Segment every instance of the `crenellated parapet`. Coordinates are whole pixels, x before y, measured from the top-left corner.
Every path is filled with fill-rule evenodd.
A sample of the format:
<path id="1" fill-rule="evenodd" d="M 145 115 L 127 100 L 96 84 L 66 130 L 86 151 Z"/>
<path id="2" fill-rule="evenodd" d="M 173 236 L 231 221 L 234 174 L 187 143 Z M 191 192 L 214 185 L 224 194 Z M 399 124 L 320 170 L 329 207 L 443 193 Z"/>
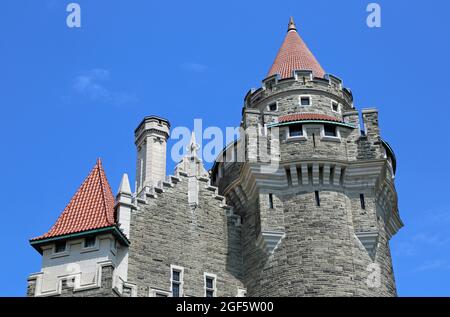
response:
<path id="1" fill-rule="evenodd" d="M 249 109 L 261 109 L 269 104 L 277 101 L 277 99 L 281 99 L 288 94 L 311 94 L 317 96 L 322 96 L 336 101 L 341 105 L 343 110 L 349 110 L 354 109 L 353 102 L 353 96 L 350 90 L 344 87 L 342 81 L 337 77 L 332 75 L 328 75 L 324 78 L 313 77 L 311 71 L 298 70 L 294 72 L 292 77 L 283 79 L 279 79 L 279 75 L 274 75 L 267 78 L 262 81 L 262 87 L 258 89 L 251 89 L 244 98 L 244 108 Z"/>

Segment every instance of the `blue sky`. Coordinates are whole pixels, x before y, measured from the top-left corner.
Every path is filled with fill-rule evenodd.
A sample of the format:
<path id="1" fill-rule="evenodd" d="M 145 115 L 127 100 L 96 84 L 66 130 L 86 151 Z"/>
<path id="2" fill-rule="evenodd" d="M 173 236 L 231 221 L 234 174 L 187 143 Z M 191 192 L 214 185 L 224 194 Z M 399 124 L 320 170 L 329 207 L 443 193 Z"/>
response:
<path id="1" fill-rule="evenodd" d="M 382 134 L 395 150 L 398 160 L 397 184 L 400 211 L 405 226 L 391 242 L 394 266 L 399 296 L 450 296 L 450 231 L 448 126 L 450 91 L 448 84 L 450 45 L 448 39 L 450 2 L 446 0 L 422 1 L 378 1 L 382 8 L 382 28 L 373 30 L 366 26 L 366 7 L 370 1 L 354 0 L 234 1 L 133 1 L 79 0 L 82 10 L 82 29 L 67 29 L 65 7 L 71 1 L 55 0 L 5 0 L 0 5 L 0 118 L 2 178 L 0 184 L 3 247 L 0 265 L 2 276 L 0 296 L 24 296 L 26 289 L 26 276 L 40 269 L 40 256 L 28 243 L 29 238 L 43 233 L 50 227 L 94 164 L 97 157 L 102 157 L 105 169 L 113 190 L 117 189 L 122 172 L 127 172 L 134 179 L 135 157 L 133 130 L 145 115 L 156 114 L 170 119 L 172 125 L 192 127 L 194 118 L 203 118 L 203 126 L 238 126 L 244 94 L 251 88 L 260 86 L 284 37 L 289 16 L 294 15 L 301 35 L 327 72 L 339 76 L 353 92 L 357 108 L 375 107 L 379 109 Z M 169 162 L 169 171 L 173 171 L 173 163 Z"/>

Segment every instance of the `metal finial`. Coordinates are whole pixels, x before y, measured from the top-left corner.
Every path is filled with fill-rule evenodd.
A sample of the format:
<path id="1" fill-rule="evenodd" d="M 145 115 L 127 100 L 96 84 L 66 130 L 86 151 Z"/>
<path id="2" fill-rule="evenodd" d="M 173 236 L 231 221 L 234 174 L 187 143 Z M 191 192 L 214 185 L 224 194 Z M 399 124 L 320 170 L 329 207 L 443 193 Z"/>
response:
<path id="1" fill-rule="evenodd" d="M 288 26 L 288 32 L 292 30 L 297 31 L 297 30 L 293 17 L 290 17 L 289 23 Z"/>

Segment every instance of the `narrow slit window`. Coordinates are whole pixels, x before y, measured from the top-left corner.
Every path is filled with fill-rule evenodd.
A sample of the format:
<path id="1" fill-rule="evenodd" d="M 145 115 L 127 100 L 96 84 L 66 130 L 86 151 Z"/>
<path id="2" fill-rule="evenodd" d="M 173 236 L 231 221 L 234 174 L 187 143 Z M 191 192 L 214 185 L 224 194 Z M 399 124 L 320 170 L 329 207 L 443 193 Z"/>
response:
<path id="1" fill-rule="evenodd" d="M 366 208 L 365 198 L 364 194 L 360 194 L 360 199 L 361 209 L 365 210 Z"/>
<path id="2" fill-rule="evenodd" d="M 215 291 L 216 278 L 212 276 L 206 275 L 205 276 L 205 297 L 214 297 L 216 289 Z"/>
<path id="3" fill-rule="evenodd" d="M 289 126 L 289 136 L 292 137 L 299 137 L 303 136 L 303 129 L 302 125 L 298 124 L 293 125 Z"/>
<path id="4" fill-rule="evenodd" d="M 270 209 L 274 209 L 273 196 L 273 195 L 271 192 L 269 195 L 269 207 Z"/>
<path id="5" fill-rule="evenodd" d="M 289 168 L 286 169 L 286 174 L 288 185 L 288 186 L 292 186 L 292 180 L 291 173 Z"/>
<path id="6" fill-rule="evenodd" d="M 335 112 L 339 112 L 339 105 L 338 103 L 333 101 L 332 104 L 332 110 Z"/>
<path id="7" fill-rule="evenodd" d="M 315 196 L 316 206 L 319 207 L 320 207 L 320 198 L 319 191 L 315 191 Z"/>

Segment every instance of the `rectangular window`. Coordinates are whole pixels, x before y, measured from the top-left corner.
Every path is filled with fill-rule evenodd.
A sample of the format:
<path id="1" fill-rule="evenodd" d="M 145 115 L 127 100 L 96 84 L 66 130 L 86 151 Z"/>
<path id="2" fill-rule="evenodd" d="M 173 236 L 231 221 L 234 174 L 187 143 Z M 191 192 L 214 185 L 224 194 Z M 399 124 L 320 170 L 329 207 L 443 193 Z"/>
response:
<path id="1" fill-rule="evenodd" d="M 66 249 L 66 241 L 60 241 L 62 242 L 57 242 L 55 245 L 55 253 L 60 253 L 65 251 Z"/>
<path id="2" fill-rule="evenodd" d="M 332 110 L 335 112 L 339 112 L 339 104 L 336 102 L 332 101 Z"/>
<path id="3" fill-rule="evenodd" d="M 85 237 L 84 243 L 84 247 L 86 248 L 93 247 L 95 244 L 95 237 L 87 237 L 86 239 Z"/>
<path id="4" fill-rule="evenodd" d="M 272 112 L 277 111 L 277 103 L 271 103 L 273 104 L 269 104 L 268 109 L 268 110 Z"/>
<path id="5" fill-rule="evenodd" d="M 177 267 L 172 266 L 171 277 L 171 287 L 172 297 L 182 297 L 182 292 L 183 292 L 182 288 L 183 282 L 183 268 Z"/>
<path id="6" fill-rule="evenodd" d="M 289 126 L 289 137 L 299 137 L 303 136 L 303 129 L 302 125 L 298 124 L 293 125 Z"/>
<path id="7" fill-rule="evenodd" d="M 216 287 L 216 277 L 211 274 L 212 275 L 206 274 L 205 275 L 205 297 L 215 297 Z"/>
<path id="8" fill-rule="evenodd" d="M 316 206 L 319 207 L 320 207 L 320 198 L 319 191 L 315 191 L 315 196 Z"/>
<path id="9" fill-rule="evenodd" d="M 337 131 L 336 126 L 328 124 L 327 124 L 325 125 L 324 126 L 324 135 L 326 136 L 333 137 L 337 137 Z"/>
<path id="10" fill-rule="evenodd" d="M 269 195 L 269 207 L 270 209 L 274 209 L 273 199 L 273 195 L 271 192 Z"/>
<path id="11" fill-rule="evenodd" d="M 301 96 L 300 99 L 300 105 L 303 106 L 310 106 L 311 104 L 311 98 L 308 96 Z"/>
<path id="12" fill-rule="evenodd" d="M 361 209 L 365 210 L 366 208 L 365 199 L 364 194 L 360 194 L 360 199 Z"/>

